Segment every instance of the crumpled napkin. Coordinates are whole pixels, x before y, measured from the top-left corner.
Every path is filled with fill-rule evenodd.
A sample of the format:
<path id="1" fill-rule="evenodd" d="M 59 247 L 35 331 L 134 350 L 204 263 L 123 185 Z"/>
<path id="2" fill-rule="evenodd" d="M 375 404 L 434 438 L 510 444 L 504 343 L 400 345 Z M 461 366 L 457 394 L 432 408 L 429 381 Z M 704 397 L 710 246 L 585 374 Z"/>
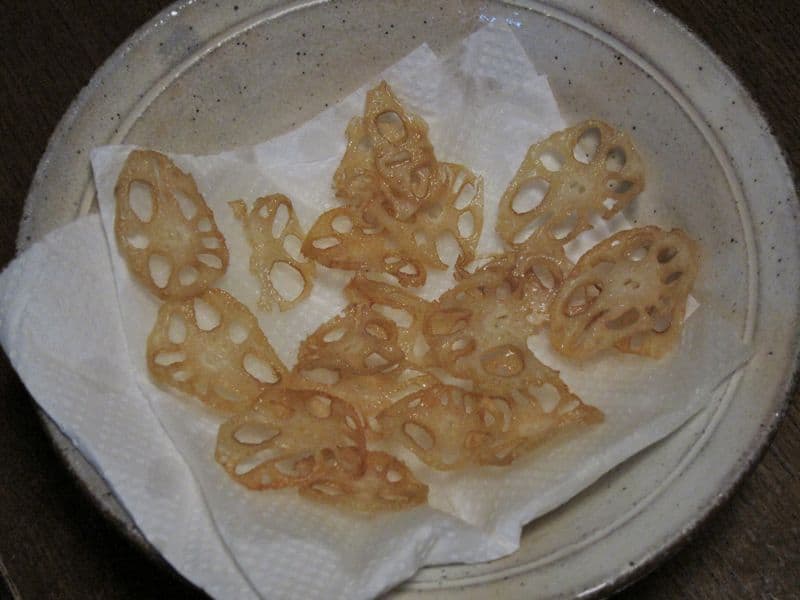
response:
<path id="1" fill-rule="evenodd" d="M 508 468 L 486 468 L 456 473 L 428 473 L 431 505 L 400 513 L 359 518 L 301 500 L 293 491 L 254 493 L 234 484 L 212 458 L 219 419 L 155 387 L 146 373 L 144 344 L 159 303 L 131 279 L 113 239 L 113 186 L 130 147 L 105 147 L 94 152 L 92 158 L 103 224 L 110 240 L 110 259 L 118 301 L 114 298 L 107 256 L 97 254 L 97 218 L 86 219 L 59 231 L 21 257 L 0 279 L 1 340 L 32 393 L 99 467 L 149 539 L 188 577 L 219 597 L 246 597 L 254 592 L 274 598 L 371 597 L 395 585 L 426 564 L 486 561 L 516 550 L 522 525 L 568 500 L 614 466 L 677 428 L 709 400 L 714 389 L 748 357 L 734 329 L 702 305 L 687 323 L 680 349 L 659 362 L 624 355 L 578 368 L 550 354 L 545 342 L 533 340 L 535 353 L 563 372 L 565 381 L 588 402 L 604 410 L 606 421 L 563 444 L 549 446 Z M 426 118 L 439 159 L 464 163 L 485 177 L 486 217 L 480 250 L 486 252 L 500 247 L 493 230 L 497 202 L 530 143 L 563 126 L 545 77 L 538 76 L 509 29 L 493 24 L 475 33 L 443 61 L 423 46 L 382 74 L 410 109 Z M 229 244 L 232 266 L 219 283 L 252 309 L 278 354 L 290 368 L 300 341 L 345 305 L 340 290 L 350 275 L 320 268 L 312 298 L 293 311 L 269 314 L 255 309 L 258 285 L 247 269 L 249 249 L 226 201 L 278 192 L 289 195 L 305 228 L 324 210 L 337 205 L 330 190 L 331 177 L 344 150 L 344 129 L 349 118 L 362 111 L 364 92 L 372 82 L 295 131 L 261 144 L 208 157 L 172 156 L 179 166 L 193 174 Z M 433 273 L 422 294 L 431 298 L 453 283 L 448 273 Z M 155 433 L 154 414 L 191 470 L 200 491 L 163 436 Z M 124 461 L 119 442 L 125 440 L 140 460 Z M 147 495 L 134 491 L 136 481 L 147 481 Z M 66 361 L 60 353 L 75 344 Z M 118 352 L 127 343 L 129 357 Z M 55 327 L 49 322 L 63 314 Z"/>

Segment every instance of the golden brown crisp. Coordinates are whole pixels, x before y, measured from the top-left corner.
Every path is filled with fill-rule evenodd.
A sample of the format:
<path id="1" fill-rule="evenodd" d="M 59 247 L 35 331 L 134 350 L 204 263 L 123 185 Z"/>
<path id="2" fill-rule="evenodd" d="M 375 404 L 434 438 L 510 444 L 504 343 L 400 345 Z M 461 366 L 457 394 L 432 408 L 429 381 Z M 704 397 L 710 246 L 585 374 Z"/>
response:
<path id="1" fill-rule="evenodd" d="M 349 304 L 342 315 L 337 316 L 322 325 L 301 344 L 296 365 L 287 381 L 287 386 L 298 389 L 316 389 L 337 395 L 353 405 L 368 425 L 373 426 L 372 417 L 398 398 L 431 384 L 435 379 L 408 360 L 400 342 L 400 330 L 395 321 L 379 312 L 366 302 Z"/>
<path id="2" fill-rule="evenodd" d="M 395 323 L 376 312 L 366 305 L 349 305 L 342 314 L 335 317 L 322 325 L 302 343 L 298 352 L 298 361 L 308 369 L 316 369 L 320 368 L 360 375 L 374 374 L 384 372 L 404 361 L 404 355 L 397 341 L 398 335 Z"/>
<path id="3" fill-rule="evenodd" d="M 280 193 L 258 198 L 249 212 L 244 201 L 238 200 L 229 203 L 237 219 L 242 222 L 246 236 L 251 247 L 250 270 L 261 282 L 261 295 L 259 299 L 259 307 L 266 311 L 270 311 L 274 303 L 283 311 L 292 308 L 310 295 L 315 268 L 314 263 L 305 258 L 299 250 L 305 235 L 301 228 L 289 198 Z M 281 286 L 273 280 L 277 277 L 289 277 L 292 272 L 302 280 L 302 287 L 296 295 L 291 297 L 281 293 Z M 289 273 L 279 273 L 280 269 Z"/>
<path id="4" fill-rule="evenodd" d="M 427 272 L 421 260 L 410 255 L 403 249 L 398 241 L 387 235 L 384 228 L 373 221 L 369 222 L 355 209 L 345 206 L 325 212 L 317 220 L 307 235 L 302 247 L 303 254 L 325 266 L 331 268 L 368 273 L 386 273 L 396 278 L 402 286 L 418 287 L 424 285 L 427 277 Z"/>
<path id="5" fill-rule="evenodd" d="M 437 244 L 444 236 L 451 236 L 458 246 L 459 252 L 455 265 L 458 273 L 475 258 L 475 253 L 483 226 L 483 180 L 464 166 L 450 163 L 440 163 L 443 174 L 443 182 L 438 195 L 431 198 L 427 205 L 405 221 L 396 220 L 381 210 L 367 211 L 386 230 L 389 239 L 395 240 L 405 254 L 421 260 L 431 268 L 444 270 L 449 268 L 440 255 Z"/>
<path id="6" fill-rule="evenodd" d="M 406 363 L 400 364 L 386 372 L 370 374 L 355 374 L 345 369 L 308 368 L 303 362 L 299 362 L 286 379 L 286 387 L 291 389 L 314 390 L 325 392 L 341 398 L 353 406 L 361 417 L 368 434 L 379 433 L 380 427 L 375 418 L 381 411 L 401 399 L 420 390 L 438 383 L 437 379 L 430 374 Z"/>
<path id="7" fill-rule="evenodd" d="M 545 405 L 520 397 L 516 399 L 469 392 L 455 386 L 435 385 L 424 389 L 402 399 L 380 413 L 377 418 L 382 439 L 392 444 L 402 446 L 412 451 L 421 460 L 433 468 L 440 470 L 452 470 L 475 466 L 491 465 L 500 466 L 509 464 L 555 434 L 572 425 L 585 425 L 602 421 L 602 413 L 596 409 L 583 405 L 575 398 L 566 404 L 557 402 Z"/>
<path id="8" fill-rule="evenodd" d="M 443 177 L 427 135 L 427 124 L 418 116 L 408 114 L 384 81 L 367 93 L 363 118 L 353 118 L 347 129 L 348 148 L 334 177 L 334 186 L 338 197 L 359 208 L 375 203 L 380 204 L 395 219 L 406 220 L 431 199 L 438 196 Z"/>
<path id="9" fill-rule="evenodd" d="M 425 503 L 427 499 L 428 489 L 426 485 L 418 481 L 414 475 L 402 461 L 384 452 L 370 451 L 366 455 L 366 471 L 361 477 L 355 478 L 339 472 L 332 472 L 316 477 L 309 483 L 300 488 L 300 495 L 315 501 L 359 512 L 371 513 L 389 510 L 404 510 Z"/>
<path id="10" fill-rule="evenodd" d="M 265 389 L 276 387 L 287 371 L 259 327 L 257 320 L 247 308 L 224 290 L 212 288 L 198 298 L 164 303 L 160 308 L 156 322 L 148 338 L 147 349 L 148 369 L 157 383 L 196 397 L 212 408 L 224 411 L 238 411 L 247 409 Z"/>
<path id="11" fill-rule="evenodd" d="M 535 328 L 525 309 L 527 286 L 520 284 L 501 270 L 482 270 L 467 278 L 442 295 L 427 313 L 423 330 L 436 364 L 456 377 L 471 381 L 473 390 L 489 396 L 513 400 L 524 407 L 529 404 L 538 410 L 553 406 L 558 410 L 576 410 L 577 420 L 594 421 L 600 411 L 582 403 L 562 380 L 558 372 L 540 362 L 527 346 L 527 340 Z"/>
<path id="12" fill-rule="evenodd" d="M 538 229 L 545 228 L 565 244 L 592 227 L 590 221 L 593 214 L 608 219 L 625 208 L 644 188 L 644 170 L 642 162 L 629 136 L 598 120 L 588 120 L 570 128 L 555 133 L 530 147 L 514 178 L 501 198 L 496 229 L 506 243 L 513 246 L 522 242 Z M 537 191 L 540 199 L 533 195 Z"/>
<path id="13" fill-rule="evenodd" d="M 671 349 L 679 339 L 687 300 L 699 267 L 699 251 L 696 243 L 680 230 L 665 231 L 653 226 L 621 231 L 597 245 L 582 256 L 566 280 L 551 306 L 550 340 L 555 348 L 567 356 L 585 358 L 612 346 L 621 351 L 659 358 Z"/>
<path id="14" fill-rule="evenodd" d="M 348 404 L 333 396 L 316 391 L 270 390 L 262 396 L 250 411 L 237 414 L 221 425 L 218 434 L 215 457 L 233 479 L 251 489 L 272 489 L 306 484 L 328 474 L 345 473 L 349 476 L 359 477 L 364 473 L 366 448 L 363 429 L 356 413 Z"/>
<path id="15" fill-rule="evenodd" d="M 562 244 L 545 230 L 539 230 L 526 242 L 507 252 L 491 257 L 488 262 L 476 269 L 475 276 L 481 277 L 480 273 L 494 273 L 499 281 L 505 281 L 509 287 L 520 299 L 520 309 L 535 329 L 549 321 L 550 306 L 574 264 L 567 258 Z"/>
<path id="16" fill-rule="evenodd" d="M 397 328 L 397 341 L 403 351 L 408 362 L 419 367 L 424 367 L 429 361 L 429 349 L 423 335 L 423 323 L 431 303 L 411 292 L 385 283 L 373 281 L 361 276 L 355 276 L 344 289 L 345 295 L 350 302 L 357 304 L 365 304 L 385 317 L 393 321 Z"/>
<path id="17" fill-rule="evenodd" d="M 401 285 L 415 287 L 423 285 L 427 277 L 426 267 L 445 270 L 450 266 L 441 260 L 437 244 L 445 236 L 452 236 L 460 250 L 455 265 L 458 272 L 474 259 L 483 224 L 483 183 L 481 179 L 461 165 L 442 163 L 443 182 L 438 196 L 431 198 L 427 206 L 403 221 L 396 219 L 379 203 L 367 203 L 358 208 L 350 206 L 331 210 L 321 215 L 313 226 L 303 245 L 303 253 L 328 267 L 370 273 L 387 273 L 396 278 Z"/>
<path id="18" fill-rule="evenodd" d="M 122 169 L 114 190 L 116 201 L 115 234 L 118 246 L 133 275 L 160 299 L 183 299 L 201 294 L 226 272 L 229 258 L 225 239 L 217 228 L 213 214 L 200 193 L 192 176 L 180 170 L 167 156 L 154 151 L 134 150 L 129 155 Z"/>

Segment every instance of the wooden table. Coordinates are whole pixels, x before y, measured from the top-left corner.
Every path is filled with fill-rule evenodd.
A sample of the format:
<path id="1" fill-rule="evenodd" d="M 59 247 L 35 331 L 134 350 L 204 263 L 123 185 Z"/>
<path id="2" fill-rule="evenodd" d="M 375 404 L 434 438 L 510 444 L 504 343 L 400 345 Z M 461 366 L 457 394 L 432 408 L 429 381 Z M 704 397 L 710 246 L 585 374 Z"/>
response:
<path id="1" fill-rule="evenodd" d="M 4 355 L 0 355 L 0 575 L 0 597 L 35 599 L 204 597 L 172 571 L 148 558 L 109 524 L 65 469 L 44 430 L 32 402 Z M 0 265 L 5 265 L 14 255 L 16 231 L 26 191 L 49 136 L 76 93 L 86 84 L 95 70 L 124 39 L 166 4 L 163 0 L 115 2 L 44 0 L 21 2 L 3 1 L 0 16 L 0 79 L 3 91 L 0 97 L 0 207 Z M 657 570 L 619 595 L 623 599 L 722 598 L 800 599 L 800 410 L 797 397 L 759 465 L 741 484 L 732 499 L 698 530 L 693 539 Z M 763 109 L 796 174 L 800 166 L 800 2 L 789 0 L 763 2 L 718 0 L 658 0 L 700 35 L 740 76 Z"/>

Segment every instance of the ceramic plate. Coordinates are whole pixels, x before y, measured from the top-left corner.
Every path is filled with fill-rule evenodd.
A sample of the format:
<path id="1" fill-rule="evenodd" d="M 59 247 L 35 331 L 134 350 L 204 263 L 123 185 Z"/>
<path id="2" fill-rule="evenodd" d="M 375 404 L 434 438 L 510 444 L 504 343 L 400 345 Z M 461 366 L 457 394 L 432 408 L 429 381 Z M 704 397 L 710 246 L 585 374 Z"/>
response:
<path id="1" fill-rule="evenodd" d="M 555 2 L 380 2 L 178 2 L 151 20 L 107 61 L 63 118 L 40 165 L 27 202 L 19 240 L 34 239 L 92 208 L 94 192 L 88 162 L 89 149 L 111 142 L 156 146 L 178 153 L 203 154 L 257 142 L 289 130 L 357 88 L 368 74 L 375 74 L 425 41 L 436 51 L 444 51 L 489 19 L 509 22 L 540 72 L 546 73 L 567 122 L 596 116 L 632 131 L 649 165 L 648 193 L 638 200 L 636 211 L 652 224 L 683 227 L 699 235 L 711 259 L 706 284 L 716 290 L 717 312 L 730 320 L 754 349 L 753 359 L 731 379 L 723 396 L 670 437 L 622 465 L 566 505 L 527 527 L 519 552 L 488 564 L 425 569 L 394 593 L 399 597 L 549 598 L 606 594 L 647 571 L 719 504 L 758 457 L 785 408 L 796 366 L 800 263 L 797 232 L 797 202 L 787 167 L 757 108 L 727 67 L 675 20 L 647 2 L 628 0 L 592 4 L 579 0 Z M 52 425 L 53 435 L 75 471 L 106 511 L 146 548 L 146 543 L 101 478 Z"/>

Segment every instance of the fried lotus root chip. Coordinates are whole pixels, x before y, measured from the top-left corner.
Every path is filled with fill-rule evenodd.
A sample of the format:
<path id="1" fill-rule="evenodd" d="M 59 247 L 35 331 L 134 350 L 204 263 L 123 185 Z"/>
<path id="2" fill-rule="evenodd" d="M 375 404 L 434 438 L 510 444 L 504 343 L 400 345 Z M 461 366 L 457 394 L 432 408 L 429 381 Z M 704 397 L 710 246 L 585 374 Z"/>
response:
<path id="1" fill-rule="evenodd" d="M 483 398 L 486 414 L 496 419 L 496 433 L 484 443 L 478 450 L 479 463 L 490 465 L 507 465 L 555 435 L 571 428 L 598 424 L 604 421 L 604 414 L 597 408 L 583 403 L 575 396 L 562 395 L 556 387 L 545 385 L 538 388 L 536 395 L 526 397 L 521 394 L 513 394 L 509 399 L 495 396 Z"/>
<path id="2" fill-rule="evenodd" d="M 333 176 L 335 196 L 354 208 L 360 208 L 371 203 L 377 198 L 382 202 L 384 184 L 376 168 L 373 146 L 364 124 L 364 120 L 360 117 L 354 117 L 349 123 L 345 134 L 347 141 L 345 153 L 339 166 Z"/>
<path id="3" fill-rule="evenodd" d="M 118 246 L 134 276 L 160 299 L 182 299 L 196 296 L 210 287 L 227 269 L 229 256 L 224 237 L 216 226 L 213 214 L 200 193 L 192 176 L 181 171 L 167 156 L 154 151 L 134 150 L 129 154 L 120 174 L 114 190 L 116 201 L 115 234 Z"/>
<path id="4" fill-rule="evenodd" d="M 309 233 L 303 246 L 303 253 L 328 267 L 365 272 L 386 273 L 396 278 L 401 285 L 415 287 L 424 285 L 427 275 L 426 266 L 438 269 L 447 269 L 449 265 L 440 256 L 438 243 L 443 236 L 451 236 L 459 247 L 455 265 L 459 273 L 467 263 L 473 260 L 483 225 L 483 180 L 461 165 L 441 163 L 444 180 L 440 195 L 406 221 L 400 221 L 387 212 L 380 203 L 370 203 L 362 209 L 347 207 L 332 210 L 321 215 Z"/>
<path id="5" fill-rule="evenodd" d="M 147 358 L 149 370 L 156 382 L 196 397 L 209 406 L 222 411 L 238 411 L 247 409 L 265 389 L 275 387 L 286 373 L 286 369 L 273 350 L 254 316 L 247 308 L 224 290 L 213 288 L 198 298 L 163 303 L 147 342 Z"/>
<path id="6" fill-rule="evenodd" d="M 514 399 L 467 392 L 457 387 L 439 385 L 430 387 L 397 402 L 377 416 L 383 438 L 411 450 L 421 460 L 435 469 L 448 470 L 481 465 L 507 465 L 567 426 L 595 424 L 603 420 L 602 414 L 598 409 L 583 404 L 575 398 L 567 403 L 561 403 L 556 399 L 546 405 L 526 399 Z"/>
<path id="7" fill-rule="evenodd" d="M 251 489 L 271 489 L 303 485 L 323 475 L 343 475 L 358 477 L 364 473 L 366 448 L 363 429 L 353 408 L 338 398 L 315 391 L 275 390 L 263 395 L 250 411 L 237 414 L 221 425 L 218 433 L 215 457 L 234 480 Z"/>
<path id="8" fill-rule="evenodd" d="M 375 418 L 381 411 L 400 399 L 439 382 L 434 376 L 407 363 L 402 363 L 386 372 L 363 375 L 355 375 L 344 370 L 337 370 L 326 368 L 309 369 L 302 363 L 298 363 L 286 380 L 286 387 L 294 389 L 306 389 L 322 391 L 337 396 L 352 405 L 359 413 L 369 433 L 379 431 L 380 427 Z"/>
<path id="9" fill-rule="evenodd" d="M 371 142 L 375 167 L 384 185 L 386 208 L 391 215 L 400 220 L 406 220 L 422 206 L 438 195 L 442 180 L 432 145 L 428 139 L 428 128 L 423 119 L 416 115 L 409 115 L 394 95 L 389 85 L 384 81 L 367 93 L 364 115 L 364 127 Z"/>
<path id="10" fill-rule="evenodd" d="M 270 311 L 274 302 L 283 311 L 292 308 L 310 295 L 315 268 L 315 264 L 300 254 L 300 247 L 305 236 L 298 221 L 290 200 L 282 194 L 274 194 L 257 199 L 249 213 L 243 200 L 229 202 L 237 220 L 241 221 L 251 248 L 250 270 L 259 280 L 261 284 L 259 307 L 266 311 Z M 285 284 L 279 282 L 286 279 Z"/>
<path id="11" fill-rule="evenodd" d="M 582 256 L 567 279 L 551 307 L 550 341 L 558 351 L 570 357 L 583 358 L 613 346 L 621 351 L 657 358 L 664 355 L 679 340 L 687 300 L 699 267 L 699 250 L 696 243 L 680 230 L 665 231 L 653 226 L 620 232 L 598 244 Z"/>
<path id="12" fill-rule="evenodd" d="M 473 261 L 483 225 L 483 180 L 464 166 L 451 163 L 439 163 L 444 176 L 440 194 L 406 221 L 394 219 L 383 211 L 374 211 L 375 221 L 382 226 L 398 244 L 406 255 L 421 259 L 428 266 L 443 270 L 448 268 L 439 251 L 438 243 L 443 236 L 451 236 L 458 246 L 459 252 L 455 263 L 457 272 L 463 272 L 464 266 Z"/>
<path id="13" fill-rule="evenodd" d="M 389 441 L 400 444 L 415 453 L 419 459 L 435 469 L 451 470 L 480 463 L 480 449 L 500 433 L 501 414 L 491 414 L 492 405 L 484 403 L 479 395 L 473 394 L 454 386 L 438 385 L 424 389 L 397 402 L 379 414 L 377 418 L 382 436 Z"/>
<path id="14" fill-rule="evenodd" d="M 475 271 L 479 278 L 481 273 L 495 273 L 499 281 L 506 281 L 509 290 L 520 297 L 520 308 L 535 329 L 549 321 L 549 310 L 552 302 L 573 266 L 572 262 L 568 259 L 560 242 L 550 236 L 546 230 L 540 230 L 527 241 L 513 250 L 494 257 Z"/>
<path id="15" fill-rule="evenodd" d="M 369 451 L 366 456 L 366 469 L 364 475 L 357 479 L 331 474 L 318 477 L 308 484 L 300 488 L 299 495 L 315 501 L 361 512 L 370 513 L 389 510 L 402 510 L 426 503 L 429 487 L 419 481 L 403 462 L 387 453 Z"/>
<path id="16" fill-rule="evenodd" d="M 406 220 L 429 200 L 438 194 L 444 175 L 440 170 L 427 135 L 427 125 L 420 117 L 407 114 L 385 81 L 367 93 L 364 117 L 353 118 L 346 129 L 347 145 L 345 154 L 334 176 L 334 187 L 337 196 L 349 204 L 360 207 L 378 200 L 393 218 Z"/>
<path id="17" fill-rule="evenodd" d="M 514 178 L 501 198 L 496 229 L 505 242 L 512 246 L 525 240 L 530 230 L 545 227 L 565 244 L 592 227 L 589 220 L 596 214 L 608 220 L 627 206 L 644 188 L 644 166 L 629 136 L 601 121 L 589 120 L 556 133 L 530 147 Z"/>
<path id="18" fill-rule="evenodd" d="M 381 226 L 366 222 L 358 210 L 345 206 L 328 211 L 320 215 L 303 242 L 302 253 L 306 256 L 329 268 L 371 273 L 386 273 L 396 278 L 400 285 L 414 287 L 423 286 L 428 275 L 421 260 L 409 257 Z"/>
<path id="19" fill-rule="evenodd" d="M 298 364 L 302 364 L 306 369 L 327 369 L 345 374 L 366 375 L 380 373 L 398 365 L 404 360 L 405 356 L 398 343 L 397 327 L 393 321 L 384 317 L 365 305 L 349 305 L 343 314 L 335 317 L 322 325 L 301 344 L 298 354 Z"/>
<path id="20" fill-rule="evenodd" d="M 430 310 L 424 323 L 424 333 L 437 365 L 459 378 L 472 380 L 474 390 L 490 396 L 510 398 L 524 406 L 528 402 L 541 407 L 545 402 L 545 396 L 554 396 L 557 408 L 568 406 L 585 407 L 561 379 L 558 372 L 544 365 L 527 347 L 527 340 L 534 327 L 523 309 L 524 288 L 516 287 L 498 272 L 483 271 L 478 272 L 443 294 Z"/>
<path id="21" fill-rule="evenodd" d="M 397 341 L 409 362 L 418 366 L 425 366 L 428 362 L 429 348 L 423 334 L 423 325 L 425 316 L 430 307 L 431 303 L 401 288 L 384 283 L 373 281 L 364 277 L 355 276 L 344 289 L 345 297 L 352 303 L 368 305 L 375 311 L 394 322 L 397 327 L 398 335 Z"/>

